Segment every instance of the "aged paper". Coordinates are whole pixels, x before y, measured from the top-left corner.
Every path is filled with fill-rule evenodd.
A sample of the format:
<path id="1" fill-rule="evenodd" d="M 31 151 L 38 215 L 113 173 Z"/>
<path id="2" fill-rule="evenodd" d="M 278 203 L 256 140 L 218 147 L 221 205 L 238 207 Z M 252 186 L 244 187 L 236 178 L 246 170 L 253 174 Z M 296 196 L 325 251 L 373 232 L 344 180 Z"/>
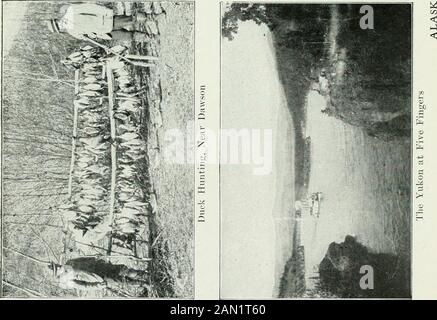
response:
<path id="1" fill-rule="evenodd" d="M 193 1 L 2 1 L 1 82 L 1 298 L 19 298 L 226 299 L 310 299 L 365 298 L 435 299 L 437 256 L 433 247 L 437 225 L 433 207 L 436 154 L 433 147 L 436 92 L 437 4 L 432 1 L 339 1 L 329 2 L 293 1 Z"/>

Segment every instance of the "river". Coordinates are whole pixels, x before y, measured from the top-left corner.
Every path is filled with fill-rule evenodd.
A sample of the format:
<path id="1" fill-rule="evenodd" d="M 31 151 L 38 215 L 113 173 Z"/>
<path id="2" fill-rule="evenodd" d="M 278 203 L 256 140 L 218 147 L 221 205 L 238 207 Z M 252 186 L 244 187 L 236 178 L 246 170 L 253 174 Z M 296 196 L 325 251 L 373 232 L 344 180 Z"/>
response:
<path id="1" fill-rule="evenodd" d="M 294 224 L 295 166 L 293 118 L 279 77 L 272 37 L 267 27 L 250 22 L 242 22 L 233 41 L 222 40 L 222 97 L 221 112 L 223 129 L 273 129 L 272 174 L 258 176 L 253 174 L 253 166 L 245 164 L 221 164 L 221 298 L 270 298 L 278 295 L 279 282 L 287 260 L 291 257 Z M 320 218 L 303 219 L 300 232 L 302 244 L 305 248 L 305 264 L 307 277 L 311 276 L 324 256 L 330 243 L 343 241 L 346 234 L 356 235 L 358 240 L 375 252 L 391 253 L 409 262 L 410 254 L 410 143 L 406 138 L 387 142 L 368 136 L 363 130 L 321 113 L 325 103 L 324 98 L 315 92 L 309 92 L 307 102 L 306 135 L 311 137 L 311 169 L 309 181 L 309 192 L 323 192 Z M 306 286 L 311 287 L 315 284 L 308 280 Z"/>
<path id="2" fill-rule="evenodd" d="M 308 95 L 307 112 L 307 136 L 311 136 L 311 169 L 309 185 L 309 192 L 323 192 L 320 217 L 304 219 L 301 230 L 302 244 L 305 248 L 306 274 L 310 275 L 324 256 L 331 241 L 342 242 L 347 234 L 355 235 L 359 241 L 376 253 L 389 253 L 409 261 L 410 253 L 410 139 L 401 139 L 385 141 L 368 136 L 362 129 L 350 125 L 320 112 L 325 103 L 324 98 L 314 91 Z M 314 284 L 308 283 L 310 287 Z"/>

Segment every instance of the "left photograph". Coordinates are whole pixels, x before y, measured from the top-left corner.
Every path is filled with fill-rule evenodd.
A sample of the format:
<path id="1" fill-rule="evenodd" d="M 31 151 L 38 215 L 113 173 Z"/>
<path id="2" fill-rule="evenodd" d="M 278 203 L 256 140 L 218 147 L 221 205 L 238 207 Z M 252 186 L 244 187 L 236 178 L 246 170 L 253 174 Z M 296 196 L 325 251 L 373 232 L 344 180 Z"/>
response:
<path id="1" fill-rule="evenodd" d="M 76 297 L 159 298 L 163 297 L 194 298 L 194 165 L 190 142 L 194 140 L 194 2 L 124 2 L 2 1 L 2 86 L 1 129 L 2 133 L 1 288 L 0 296 L 13 298 Z"/>

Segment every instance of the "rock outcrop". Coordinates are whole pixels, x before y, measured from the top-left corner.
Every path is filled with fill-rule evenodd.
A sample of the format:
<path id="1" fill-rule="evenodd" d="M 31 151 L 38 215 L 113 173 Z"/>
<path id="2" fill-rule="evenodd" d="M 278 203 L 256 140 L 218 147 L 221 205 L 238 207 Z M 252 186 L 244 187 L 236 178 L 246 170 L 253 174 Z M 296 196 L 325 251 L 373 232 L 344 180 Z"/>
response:
<path id="1" fill-rule="evenodd" d="M 400 259 L 393 255 L 382 253 L 371 253 L 365 246 L 361 244 L 353 237 L 348 235 L 343 243 L 331 243 L 324 258 L 321 262 L 319 267 L 320 279 L 320 287 L 324 290 L 328 291 L 337 296 L 342 297 L 351 297 L 355 298 L 360 297 L 410 297 L 409 270 L 409 266 L 402 264 Z M 365 275 L 359 271 L 363 265 L 372 266 L 374 274 L 374 289 L 363 289 L 360 285 L 360 279 Z"/>

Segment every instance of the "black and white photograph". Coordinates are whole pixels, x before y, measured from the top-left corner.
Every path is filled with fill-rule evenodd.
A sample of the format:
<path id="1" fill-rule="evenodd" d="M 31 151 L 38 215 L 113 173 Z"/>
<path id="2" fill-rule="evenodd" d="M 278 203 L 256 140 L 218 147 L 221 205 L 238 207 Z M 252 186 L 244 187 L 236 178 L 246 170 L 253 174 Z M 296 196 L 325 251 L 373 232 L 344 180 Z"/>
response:
<path id="1" fill-rule="evenodd" d="M 316 298 L 411 298 L 411 167 L 412 9 L 411 4 L 283 3 L 221 2 L 221 126 L 226 134 L 222 141 L 222 156 L 225 148 L 225 159 L 221 159 L 220 176 L 221 242 L 220 297 L 227 299 Z"/>
<path id="2" fill-rule="evenodd" d="M 1 296 L 7 298 L 194 298 L 194 165 L 188 140 L 193 139 L 194 101 L 194 2 L 12 1 L 2 1 L 2 136 L 1 285 Z M 183 158 L 174 156 L 174 149 L 184 149 Z M 174 136 L 183 137 L 181 145 L 174 146 Z"/>

